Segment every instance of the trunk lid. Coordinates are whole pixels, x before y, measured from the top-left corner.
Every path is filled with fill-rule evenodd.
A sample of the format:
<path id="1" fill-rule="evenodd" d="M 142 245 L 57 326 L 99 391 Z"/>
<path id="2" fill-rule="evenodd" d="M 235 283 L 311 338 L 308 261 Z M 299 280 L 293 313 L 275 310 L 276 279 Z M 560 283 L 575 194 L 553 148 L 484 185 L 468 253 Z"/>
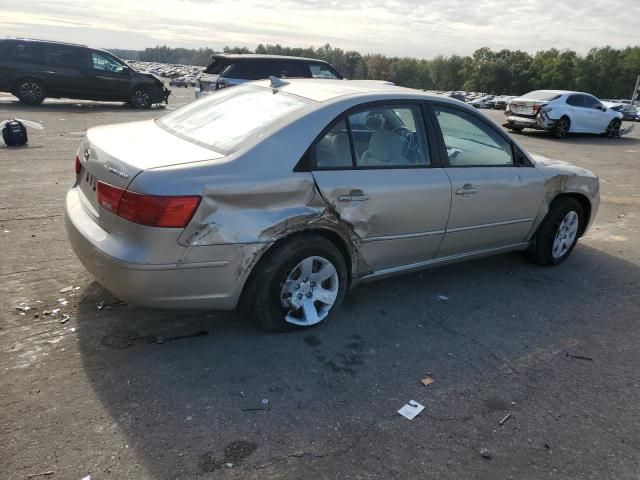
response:
<path id="1" fill-rule="evenodd" d="M 526 116 L 535 116 L 538 112 L 540 108 L 548 103 L 548 102 L 540 100 L 523 98 L 515 98 L 509 102 L 509 108 L 513 114 L 517 115 Z"/>
<path id="2" fill-rule="evenodd" d="M 89 129 L 78 150 L 81 168 L 78 178 L 80 197 L 87 211 L 102 228 L 110 233 L 117 217 L 113 212 L 99 206 L 98 199 L 98 182 L 103 182 L 124 189 L 128 187 L 133 179 L 141 172 L 148 169 L 222 158 L 224 155 L 182 139 L 158 127 L 153 120 L 103 126 Z"/>

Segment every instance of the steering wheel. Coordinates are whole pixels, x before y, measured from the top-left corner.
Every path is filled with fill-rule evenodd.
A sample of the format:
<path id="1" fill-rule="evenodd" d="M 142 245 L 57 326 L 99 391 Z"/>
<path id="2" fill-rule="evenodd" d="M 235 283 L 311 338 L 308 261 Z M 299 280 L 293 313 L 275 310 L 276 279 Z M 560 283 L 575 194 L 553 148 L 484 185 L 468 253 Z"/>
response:
<path id="1" fill-rule="evenodd" d="M 410 129 L 405 126 L 400 126 L 393 129 L 392 132 L 398 134 L 402 138 L 403 142 L 403 149 L 402 156 L 405 157 L 408 152 L 412 149 L 413 143 L 413 133 Z"/>

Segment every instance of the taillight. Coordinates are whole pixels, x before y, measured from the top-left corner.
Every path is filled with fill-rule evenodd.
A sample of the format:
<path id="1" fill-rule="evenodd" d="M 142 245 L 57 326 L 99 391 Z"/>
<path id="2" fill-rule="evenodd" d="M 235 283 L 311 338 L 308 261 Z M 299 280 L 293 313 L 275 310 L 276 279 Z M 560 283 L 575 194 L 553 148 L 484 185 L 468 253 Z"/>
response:
<path id="1" fill-rule="evenodd" d="M 98 203 L 104 208 L 129 221 L 143 225 L 159 227 L 182 228 L 188 224 L 196 210 L 201 200 L 201 196 L 163 196 L 147 195 L 129 191 L 98 181 Z"/>
<path id="2" fill-rule="evenodd" d="M 75 172 L 77 177 L 80 174 L 81 170 L 82 167 L 81 162 L 78 156 L 76 156 L 75 161 Z"/>

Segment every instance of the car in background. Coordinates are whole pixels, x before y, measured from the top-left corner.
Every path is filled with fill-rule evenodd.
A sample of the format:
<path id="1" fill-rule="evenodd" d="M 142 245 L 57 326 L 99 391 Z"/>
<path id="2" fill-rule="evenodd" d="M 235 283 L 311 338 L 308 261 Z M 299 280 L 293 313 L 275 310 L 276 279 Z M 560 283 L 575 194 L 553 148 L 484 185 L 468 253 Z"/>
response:
<path id="1" fill-rule="evenodd" d="M 558 138 L 562 138 L 571 133 L 583 133 L 604 134 L 615 137 L 628 133 L 633 128 L 621 129 L 623 113 L 606 107 L 602 102 L 592 95 L 583 92 L 556 90 L 536 90 L 511 100 L 505 111 L 506 121 L 504 126 L 515 132 L 519 132 L 526 128 L 530 128 L 549 131 Z"/>
<path id="2" fill-rule="evenodd" d="M 445 94 L 446 97 L 454 99 L 462 102 L 466 102 L 466 97 L 464 93 L 456 91 L 450 91 Z"/>
<path id="3" fill-rule="evenodd" d="M 364 282 L 487 255 L 527 249 L 533 261 L 550 266 L 564 262 L 594 219 L 599 205 L 598 178 L 588 170 L 528 153 L 487 117 L 459 101 L 377 82 L 272 79 L 221 90 L 156 119 L 90 128 L 79 145 L 75 163 L 76 182 L 65 197 L 65 221 L 71 246 L 85 267 L 115 296 L 130 303 L 159 307 L 243 310 L 270 332 L 312 326 L 325 321 L 342 300 L 348 288 Z"/>
<path id="4" fill-rule="evenodd" d="M 189 82 L 187 79 L 183 78 L 174 78 L 169 81 L 169 86 L 183 87 L 187 88 L 189 86 Z"/>
<path id="5" fill-rule="evenodd" d="M 29 39 L 1 38 L 0 43 L 0 91 L 12 93 L 22 102 L 29 105 L 39 105 L 46 97 L 127 102 L 135 108 L 143 109 L 151 107 L 155 103 L 167 102 L 170 92 L 160 78 L 152 74 L 139 71 L 129 64 L 104 50 L 95 49 L 82 45 Z"/>
<path id="6" fill-rule="evenodd" d="M 637 116 L 638 112 L 637 108 L 631 104 L 611 101 L 607 102 L 601 102 L 608 108 L 622 113 L 624 121 L 635 121 Z"/>
<path id="7" fill-rule="evenodd" d="M 298 57 L 251 54 L 214 54 L 212 58 L 212 62 L 203 72 L 198 79 L 195 91 L 196 98 L 224 88 L 260 79 L 266 79 L 270 77 L 285 78 L 344 79 L 344 77 L 332 66 L 328 63 L 320 60 Z"/>
<path id="8" fill-rule="evenodd" d="M 494 97 L 486 101 L 485 102 L 485 108 L 490 109 L 495 109 L 495 106 L 496 100 L 498 97 L 499 96 L 494 96 Z"/>
<path id="9" fill-rule="evenodd" d="M 483 108 L 488 108 L 487 106 L 487 102 L 494 99 L 496 95 L 486 95 L 475 99 L 469 102 L 470 105 L 476 108 L 482 109 Z"/>
<path id="10" fill-rule="evenodd" d="M 494 100 L 494 109 L 499 110 L 505 110 L 509 101 L 517 97 L 513 96 L 504 95 L 502 96 L 496 97 Z"/>

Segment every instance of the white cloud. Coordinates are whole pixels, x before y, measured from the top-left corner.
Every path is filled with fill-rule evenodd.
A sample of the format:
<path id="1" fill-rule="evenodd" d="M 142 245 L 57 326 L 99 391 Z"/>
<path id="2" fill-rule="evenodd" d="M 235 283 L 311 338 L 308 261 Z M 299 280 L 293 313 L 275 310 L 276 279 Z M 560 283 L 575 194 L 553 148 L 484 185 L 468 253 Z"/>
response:
<path id="1" fill-rule="evenodd" d="M 388 55 L 430 57 L 440 54 L 469 54 L 479 47 L 520 49 L 532 52 L 553 47 L 574 49 L 584 54 L 590 47 L 609 45 L 621 47 L 638 42 L 637 21 L 640 16 L 640 1 L 630 0 L 616 5 L 615 22 L 610 14 L 610 2 L 603 0 L 565 0 L 520 0 L 508 3 L 497 0 L 274 0 L 152 0 L 96 2 L 73 0 L 33 0 L 27 4 L 3 0 L 0 29 L 5 35 L 55 39 L 108 48 L 141 48 L 163 44 L 171 46 L 221 48 L 226 45 L 255 47 L 259 43 L 278 43 L 288 46 L 319 46 L 326 43 L 367 53 L 380 52 Z"/>

